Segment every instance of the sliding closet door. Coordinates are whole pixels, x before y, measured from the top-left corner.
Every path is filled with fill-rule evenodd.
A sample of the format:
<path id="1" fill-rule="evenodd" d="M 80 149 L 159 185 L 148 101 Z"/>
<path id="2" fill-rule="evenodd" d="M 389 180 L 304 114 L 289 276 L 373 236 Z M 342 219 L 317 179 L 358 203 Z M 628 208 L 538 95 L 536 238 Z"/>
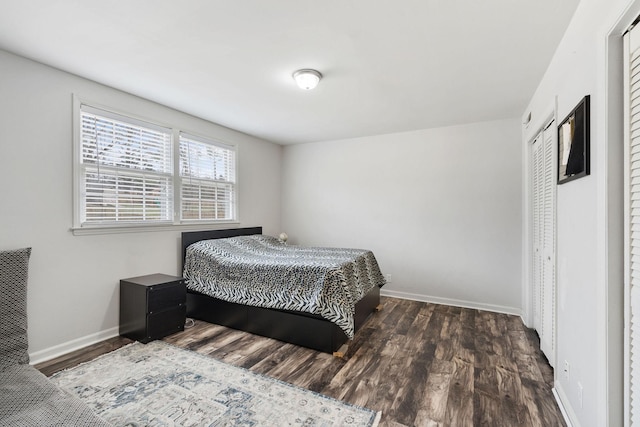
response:
<path id="1" fill-rule="evenodd" d="M 640 425 L 640 355 L 640 168 L 640 29 L 634 28 L 624 37 L 625 47 L 625 159 L 625 324 L 625 401 L 627 406 L 625 410 L 625 418 L 628 425 Z"/>
<path id="2" fill-rule="evenodd" d="M 556 289 L 555 266 L 555 205 L 556 197 L 555 160 L 556 132 L 555 121 L 551 121 L 532 143 L 532 191 L 533 195 L 532 210 L 533 259 L 532 264 L 532 291 L 534 319 L 534 327 L 539 334 L 541 349 L 547 357 L 551 365 L 555 367 Z"/>
<path id="3" fill-rule="evenodd" d="M 551 365 L 555 367 L 556 303 L 555 233 L 556 220 L 556 213 L 555 209 L 556 201 L 555 151 L 557 132 L 554 120 L 543 131 L 544 155 L 544 187 L 542 225 L 542 248 L 543 246 L 541 301 L 541 331 L 540 335 L 541 349 L 547 357 Z"/>
<path id="4" fill-rule="evenodd" d="M 532 244 L 532 252 L 533 256 L 532 263 L 532 293 L 533 327 L 538 331 L 542 328 L 541 313 L 541 295 L 543 264 L 543 239 L 542 226 L 544 213 L 542 200 L 544 196 L 544 144 L 541 132 L 535 139 L 531 147 L 532 151 L 531 156 L 532 165 L 531 169 L 532 173 Z"/>

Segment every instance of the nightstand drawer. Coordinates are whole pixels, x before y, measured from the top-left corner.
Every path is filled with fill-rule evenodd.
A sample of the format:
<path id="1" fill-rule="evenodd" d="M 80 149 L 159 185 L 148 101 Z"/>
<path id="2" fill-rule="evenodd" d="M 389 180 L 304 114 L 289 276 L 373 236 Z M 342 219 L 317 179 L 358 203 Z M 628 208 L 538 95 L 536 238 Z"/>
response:
<path id="1" fill-rule="evenodd" d="M 183 280 L 179 281 L 156 285 L 149 288 L 148 295 L 147 309 L 149 314 L 162 310 L 180 305 L 186 305 L 186 288 Z"/>
<path id="2" fill-rule="evenodd" d="M 147 316 L 147 338 L 141 341 L 145 342 L 145 343 L 156 339 L 160 339 L 168 335 L 184 330 L 184 327 L 186 315 L 186 306 L 184 303 L 182 306 L 167 310 L 156 312 Z"/>

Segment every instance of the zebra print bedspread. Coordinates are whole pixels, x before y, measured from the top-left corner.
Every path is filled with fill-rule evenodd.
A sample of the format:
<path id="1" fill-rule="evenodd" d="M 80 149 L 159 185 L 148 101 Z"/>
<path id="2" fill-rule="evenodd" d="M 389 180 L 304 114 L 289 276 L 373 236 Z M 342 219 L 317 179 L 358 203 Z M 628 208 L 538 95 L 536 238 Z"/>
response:
<path id="1" fill-rule="evenodd" d="M 353 338 L 355 304 L 375 286 L 381 287 L 386 283 L 373 253 L 367 250 L 309 247 L 286 245 L 274 237 L 263 235 L 253 235 L 201 241 L 190 245 L 187 250 L 183 274 L 190 289 L 225 301 L 261 307 L 297 311 L 319 315 L 339 326 L 349 338 Z"/>

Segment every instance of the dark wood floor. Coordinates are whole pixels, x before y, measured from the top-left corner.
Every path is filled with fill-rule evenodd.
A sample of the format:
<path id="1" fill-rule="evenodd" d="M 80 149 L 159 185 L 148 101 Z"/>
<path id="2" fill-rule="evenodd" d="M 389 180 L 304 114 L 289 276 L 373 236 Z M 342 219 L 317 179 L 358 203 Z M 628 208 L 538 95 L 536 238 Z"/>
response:
<path id="1" fill-rule="evenodd" d="M 166 342 L 207 355 L 225 362 L 355 404 L 384 412 L 380 426 L 565 426 L 552 394 L 553 371 L 540 351 L 536 333 L 524 327 L 519 317 L 475 310 L 383 297 L 384 310 L 373 315 L 355 337 L 343 360 L 330 355 L 199 321 L 192 328 L 166 338 Z M 78 364 L 131 342 L 123 337 L 113 339 L 35 366 L 47 375 Z"/>

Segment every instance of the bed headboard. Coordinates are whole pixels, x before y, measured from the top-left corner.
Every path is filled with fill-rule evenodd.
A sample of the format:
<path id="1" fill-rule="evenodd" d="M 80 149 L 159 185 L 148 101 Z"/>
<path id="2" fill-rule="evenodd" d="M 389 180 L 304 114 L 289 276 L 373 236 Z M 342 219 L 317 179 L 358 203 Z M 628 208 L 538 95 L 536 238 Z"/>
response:
<path id="1" fill-rule="evenodd" d="M 210 230 L 190 232 L 182 232 L 182 241 L 181 245 L 182 251 L 182 258 L 181 275 L 184 268 L 184 263 L 186 255 L 186 250 L 188 246 L 201 240 L 217 239 L 224 238 L 249 235 L 262 234 L 262 227 L 249 227 L 245 228 L 241 228 L 217 230 Z"/>

